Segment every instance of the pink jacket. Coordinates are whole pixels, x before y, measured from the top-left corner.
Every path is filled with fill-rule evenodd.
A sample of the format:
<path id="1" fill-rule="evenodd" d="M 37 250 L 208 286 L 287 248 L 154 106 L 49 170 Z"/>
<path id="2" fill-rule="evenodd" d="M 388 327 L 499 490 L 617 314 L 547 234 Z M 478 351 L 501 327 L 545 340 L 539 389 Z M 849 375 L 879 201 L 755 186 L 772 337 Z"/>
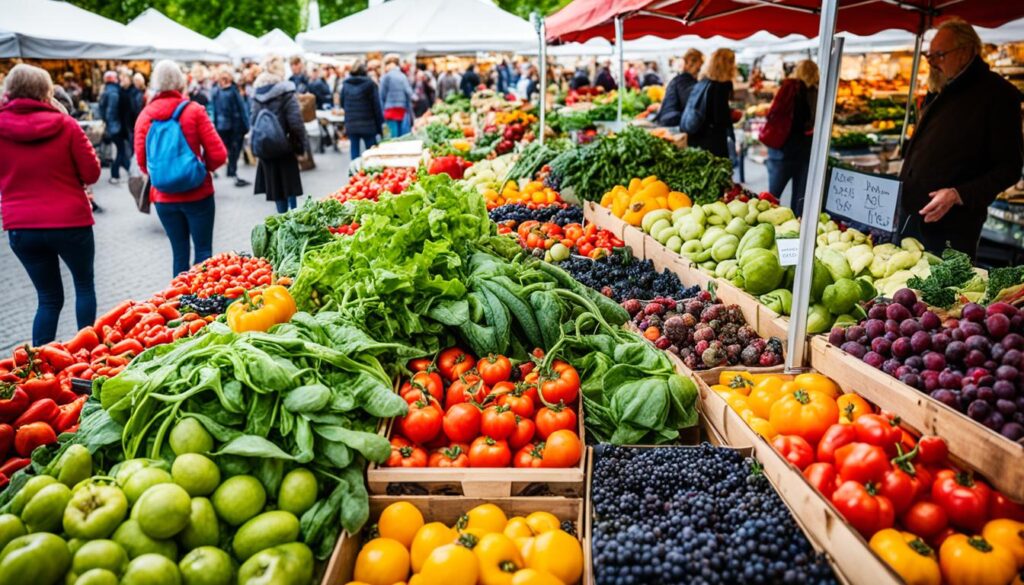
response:
<path id="1" fill-rule="evenodd" d="M 91 208 L 84 187 L 94 183 L 100 178 L 100 166 L 96 153 L 84 132 L 73 118 L 40 101 L 19 97 L 0 107 L 0 207 L 4 230 L 83 227 L 94 225 Z"/>
<path id="2" fill-rule="evenodd" d="M 224 164 L 227 158 L 227 151 L 202 104 L 195 103 L 187 105 L 180 115 L 179 122 L 186 140 L 193 151 L 202 156 L 207 169 L 207 177 L 202 185 L 191 191 L 181 193 L 165 194 L 153 188 L 150 194 L 152 202 L 163 203 L 178 203 L 199 201 L 213 195 L 214 191 L 211 173 Z M 146 137 L 153 120 L 166 120 L 171 118 L 176 107 L 186 99 L 181 93 L 174 91 L 165 91 L 155 96 L 145 107 L 136 121 L 134 137 L 134 147 L 140 168 L 145 172 L 147 168 Z"/>

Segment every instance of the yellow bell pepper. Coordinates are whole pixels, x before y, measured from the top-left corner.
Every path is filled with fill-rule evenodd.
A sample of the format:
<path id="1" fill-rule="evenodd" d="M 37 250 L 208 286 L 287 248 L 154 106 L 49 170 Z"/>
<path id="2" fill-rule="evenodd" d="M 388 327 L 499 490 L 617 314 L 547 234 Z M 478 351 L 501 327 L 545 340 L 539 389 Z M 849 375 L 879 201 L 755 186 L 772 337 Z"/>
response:
<path id="1" fill-rule="evenodd" d="M 232 331 L 238 332 L 251 331 L 266 331 L 274 325 L 289 321 L 297 310 L 296 303 L 286 288 L 279 285 L 273 285 L 256 294 L 249 298 L 236 301 L 229 306 L 226 313 L 227 322 Z"/>
<path id="2" fill-rule="evenodd" d="M 877 531 L 871 539 L 869 545 L 872 550 L 885 562 L 909 585 L 939 585 L 941 581 L 941 575 L 938 562 L 935 557 L 935 552 L 922 540 L 914 534 L 907 532 L 901 532 L 890 528 Z"/>
<path id="3" fill-rule="evenodd" d="M 1018 522 L 1011 519 L 995 519 L 985 524 L 982 535 L 986 540 L 994 545 L 999 546 L 1011 552 L 1017 563 L 1018 567 L 1024 568 L 1024 523 Z"/>
<path id="4" fill-rule="evenodd" d="M 668 202 L 668 208 L 673 211 L 682 208 L 692 206 L 692 201 L 685 193 L 673 191 L 668 194 L 667 200 Z"/>
<path id="5" fill-rule="evenodd" d="M 982 536 L 968 536 L 964 534 L 953 534 L 941 544 L 939 559 L 942 575 L 945 583 L 949 585 L 1004 585 L 1014 579 L 1017 569 L 1013 554 L 1004 547 L 989 542 Z"/>

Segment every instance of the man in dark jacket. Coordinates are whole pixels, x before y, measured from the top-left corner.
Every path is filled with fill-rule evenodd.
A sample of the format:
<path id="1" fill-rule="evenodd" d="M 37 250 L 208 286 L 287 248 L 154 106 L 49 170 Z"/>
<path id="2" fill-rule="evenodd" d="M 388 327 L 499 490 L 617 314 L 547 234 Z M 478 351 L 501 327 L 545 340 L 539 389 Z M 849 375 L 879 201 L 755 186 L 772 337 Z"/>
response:
<path id="1" fill-rule="evenodd" d="M 232 70 L 225 66 L 218 72 L 218 84 L 213 90 L 212 99 L 216 129 L 228 151 L 227 166 L 227 176 L 235 179 L 235 187 L 241 187 L 249 186 L 249 182 L 237 176 L 237 165 L 245 136 L 249 129 L 249 114 L 247 105 L 234 80 Z"/>
<path id="2" fill-rule="evenodd" d="M 119 75 L 119 83 L 121 90 L 119 98 L 119 108 L 122 114 L 122 123 L 124 130 L 129 161 L 132 149 L 134 128 L 136 121 L 144 106 L 144 97 L 139 89 L 134 86 L 132 79 L 132 72 L 123 70 Z"/>
<path id="3" fill-rule="evenodd" d="M 105 125 L 104 143 L 113 144 L 115 151 L 115 157 L 111 165 L 110 183 L 115 184 L 120 183 L 120 169 L 123 168 L 127 171 L 130 167 L 126 133 L 124 123 L 124 109 L 121 104 L 121 88 L 119 84 L 118 75 L 115 71 L 107 71 L 104 75 L 104 88 L 99 101 L 99 114 Z"/>
<path id="4" fill-rule="evenodd" d="M 595 79 L 594 85 L 597 87 L 602 87 L 607 93 L 617 88 L 617 84 L 610 70 L 610 61 L 605 61 L 605 63 L 600 67 Z"/>
<path id="5" fill-rule="evenodd" d="M 573 76 L 570 82 L 570 90 L 578 90 L 582 88 L 590 86 L 590 80 L 587 71 L 585 67 L 580 66 L 576 68 Z"/>
<path id="6" fill-rule="evenodd" d="M 315 96 L 317 109 L 322 109 L 329 108 L 333 105 L 331 88 L 323 78 L 320 70 L 316 68 L 311 71 L 311 76 L 307 86 L 308 91 Z"/>
<path id="7" fill-rule="evenodd" d="M 944 22 L 931 42 L 927 56 L 930 66 L 939 72 L 941 89 L 937 96 L 923 112 L 912 139 L 908 144 L 900 177 L 903 182 L 902 211 L 908 219 L 905 231 L 908 235 L 919 235 L 928 250 L 939 254 L 947 244 L 974 257 L 988 208 L 998 194 L 1018 180 L 1024 160 L 1024 137 L 1021 126 L 1021 94 L 1014 86 L 990 69 L 980 56 L 981 41 L 971 26 L 957 19 Z"/>
<path id="8" fill-rule="evenodd" d="M 683 71 L 672 79 L 668 85 L 657 118 L 657 123 L 661 126 L 679 128 L 680 120 L 691 91 L 697 82 L 697 76 L 703 64 L 704 58 L 703 54 L 695 49 L 689 49 L 683 57 Z"/>
<path id="9" fill-rule="evenodd" d="M 465 73 L 462 77 L 460 84 L 460 89 L 466 98 L 470 98 L 475 90 L 480 84 L 480 77 L 475 71 L 475 64 L 470 64 L 467 68 Z"/>
<path id="10" fill-rule="evenodd" d="M 364 147 L 369 148 L 376 144 L 377 136 L 382 134 L 383 112 L 377 84 L 368 77 L 365 63 L 357 62 L 353 67 L 349 77 L 344 80 L 340 94 L 341 106 L 345 113 L 345 127 L 351 146 L 351 161 L 359 158 Z"/>

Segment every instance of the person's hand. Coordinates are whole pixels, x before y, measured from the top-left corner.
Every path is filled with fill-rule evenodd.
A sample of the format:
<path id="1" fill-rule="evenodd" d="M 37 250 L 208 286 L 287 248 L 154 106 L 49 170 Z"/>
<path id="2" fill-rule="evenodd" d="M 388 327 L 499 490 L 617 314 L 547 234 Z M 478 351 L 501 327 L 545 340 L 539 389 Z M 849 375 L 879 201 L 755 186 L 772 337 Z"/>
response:
<path id="1" fill-rule="evenodd" d="M 962 204 L 962 201 L 956 189 L 950 188 L 944 188 L 928 193 L 932 200 L 920 210 L 919 214 L 923 216 L 926 223 L 931 223 L 939 221 L 955 204 Z"/>

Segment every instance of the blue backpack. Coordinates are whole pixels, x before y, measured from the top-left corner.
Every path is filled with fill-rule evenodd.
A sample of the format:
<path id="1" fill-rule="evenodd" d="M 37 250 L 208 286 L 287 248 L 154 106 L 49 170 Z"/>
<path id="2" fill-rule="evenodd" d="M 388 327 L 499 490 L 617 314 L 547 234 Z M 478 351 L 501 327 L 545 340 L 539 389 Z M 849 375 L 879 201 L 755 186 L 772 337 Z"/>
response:
<path id="1" fill-rule="evenodd" d="M 252 125 L 251 146 L 256 157 L 264 160 L 280 158 L 293 152 L 291 145 L 276 113 L 269 108 L 263 108 L 258 112 Z"/>
<path id="2" fill-rule="evenodd" d="M 708 79 L 703 79 L 696 84 L 692 90 L 687 101 L 684 111 L 681 117 L 680 130 L 690 135 L 696 135 L 703 129 L 705 121 L 707 117 L 708 97 L 708 93 L 711 83 Z"/>
<path id="3" fill-rule="evenodd" d="M 179 121 L 181 113 L 190 102 L 186 100 L 177 106 L 171 118 L 165 120 L 153 121 L 146 137 L 147 170 L 153 188 L 165 193 L 184 193 L 199 187 L 206 180 L 207 170 L 204 163 L 191 148 L 186 140 Z"/>

